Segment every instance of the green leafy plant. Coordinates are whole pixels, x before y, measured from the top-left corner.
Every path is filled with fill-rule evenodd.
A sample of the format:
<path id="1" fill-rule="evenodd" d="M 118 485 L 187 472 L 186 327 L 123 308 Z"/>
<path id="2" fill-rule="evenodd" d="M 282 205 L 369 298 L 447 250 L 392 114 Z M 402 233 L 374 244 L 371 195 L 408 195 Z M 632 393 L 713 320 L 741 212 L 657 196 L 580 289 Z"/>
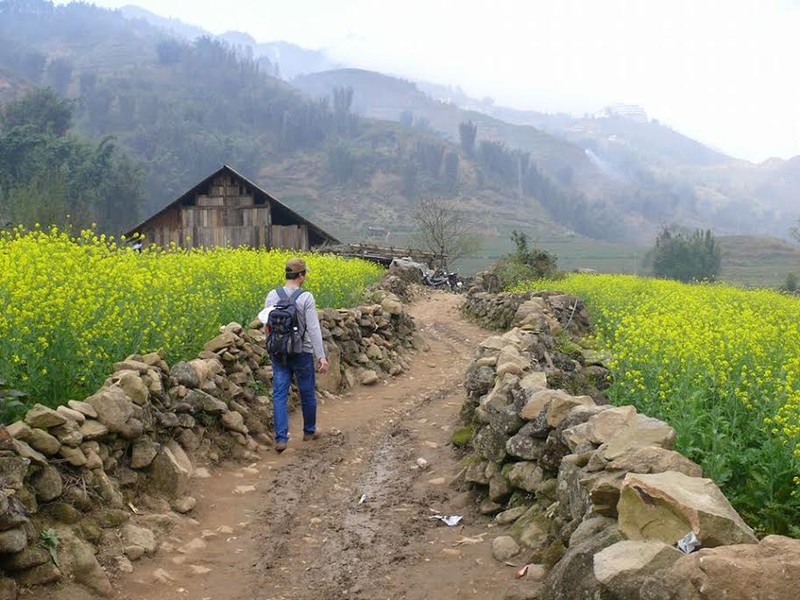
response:
<path id="1" fill-rule="evenodd" d="M 557 265 L 557 256 L 540 247 L 536 243 L 531 244 L 526 233 L 514 230 L 511 235 L 511 239 L 515 247 L 514 251 L 498 261 L 492 269 L 494 274 L 498 279 L 501 288 L 506 289 L 522 282 L 543 278 L 556 279 L 560 277 Z"/>
<path id="2" fill-rule="evenodd" d="M 21 399 L 25 398 L 26 394 L 18 390 L 10 388 L 4 379 L 0 379 L 0 421 L 5 422 L 9 422 L 21 414 L 25 410 L 25 406 Z"/>
<path id="3" fill-rule="evenodd" d="M 50 554 L 55 565 L 59 566 L 57 554 L 58 547 L 60 543 L 60 539 L 57 533 L 54 529 L 50 528 L 41 532 L 39 536 L 39 545 L 46 549 Z"/>

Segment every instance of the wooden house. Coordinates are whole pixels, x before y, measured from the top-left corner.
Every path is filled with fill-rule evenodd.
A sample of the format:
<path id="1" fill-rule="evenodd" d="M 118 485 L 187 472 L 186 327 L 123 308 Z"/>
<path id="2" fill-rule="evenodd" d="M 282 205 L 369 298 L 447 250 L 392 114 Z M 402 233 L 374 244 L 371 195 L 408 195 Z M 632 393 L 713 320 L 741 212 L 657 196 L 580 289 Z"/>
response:
<path id="1" fill-rule="evenodd" d="M 171 243 L 183 248 L 223 246 L 247 246 L 257 248 L 279 248 L 307 250 L 325 243 L 338 243 L 337 239 L 293 211 L 226 164 L 141 224 L 125 234 L 129 238 L 136 234 L 144 235 L 144 245 L 154 243 L 166 247 Z"/>

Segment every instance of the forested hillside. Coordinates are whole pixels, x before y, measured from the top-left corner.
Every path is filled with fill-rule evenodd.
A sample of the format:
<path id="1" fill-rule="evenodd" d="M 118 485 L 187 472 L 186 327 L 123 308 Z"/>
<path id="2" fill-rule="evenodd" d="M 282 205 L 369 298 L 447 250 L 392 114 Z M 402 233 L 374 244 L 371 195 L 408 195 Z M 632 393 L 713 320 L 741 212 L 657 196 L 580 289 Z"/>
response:
<path id="1" fill-rule="evenodd" d="M 113 210 L 116 220 L 99 220 L 108 230 L 123 228 L 166 204 L 224 162 L 251 176 L 295 209 L 346 238 L 359 235 L 368 224 L 399 231 L 410 226 L 414 201 L 422 195 L 453 199 L 478 218 L 486 232 L 504 234 L 509 228 L 524 226 L 573 230 L 591 237 L 618 237 L 626 232 L 619 214 L 546 176 L 526 154 L 512 152 L 501 144 L 471 148 L 447 141 L 422 126 L 360 118 L 354 114 L 352 89 L 337 87 L 325 98 L 308 99 L 284 82 L 266 74 L 274 68 L 238 55 L 229 45 L 204 37 L 191 42 L 177 40 L 141 21 L 128 21 L 118 13 L 78 4 L 56 7 L 43 0 L 10 0 L 0 3 L 0 63 L 31 87 L 47 85 L 73 103 L 76 131 L 97 143 L 109 136 L 136 162 L 142 175 L 143 195 L 118 200 L 127 210 Z"/>
<path id="2" fill-rule="evenodd" d="M 347 69 L 296 77 L 290 84 L 278 78 L 282 66 L 253 50 L 252 38 L 231 32 L 222 39 L 178 37 L 141 19 L 126 19 L 122 13 L 83 4 L 56 6 L 45 0 L 0 0 L 0 104 L 19 100 L 32 91 L 47 86 L 70 108 L 71 122 L 67 138 L 93 150 L 115 174 L 112 179 L 95 169 L 93 179 L 81 174 L 76 164 L 92 164 L 92 159 L 66 159 L 56 152 L 39 153 L 26 174 L 12 174 L 12 166 L 4 164 L 0 204 L 5 222 L 22 222 L 47 214 L 39 209 L 20 212 L 30 198 L 63 187 L 72 220 L 96 220 L 102 230 L 120 232 L 161 208 L 222 164 L 230 164 L 305 216 L 344 239 L 360 239 L 368 226 L 404 233 L 413 227 L 412 213 L 419 198 L 436 196 L 451 201 L 474 217 L 476 228 L 496 240 L 507 240 L 511 229 L 526 229 L 532 236 L 549 235 L 650 243 L 660 223 L 717 228 L 720 233 L 778 230 L 785 225 L 795 170 L 787 163 L 750 169 L 656 123 L 636 123 L 622 119 L 578 119 L 480 106 L 473 111 L 422 92 L 419 85 L 376 73 Z M 22 156 L 42 141 L 26 139 L 33 130 L 15 131 L 6 123 L 2 130 L 5 156 Z M 94 181 L 91 199 L 77 201 L 76 191 L 89 186 Z M 57 202 L 39 203 L 57 215 Z M 48 172 L 49 182 L 33 172 Z"/>
<path id="3" fill-rule="evenodd" d="M 786 237 L 788 223 L 800 217 L 800 209 L 790 200 L 793 181 L 800 177 L 800 162 L 777 160 L 758 165 L 731 158 L 645 116 L 643 109 L 637 119 L 610 111 L 596 115 L 577 116 L 516 110 L 495 105 L 490 98 L 479 100 L 468 97 L 462 90 L 425 82 L 415 83 L 360 69 L 340 69 L 297 77 L 292 83 L 312 96 L 323 96 L 335 87 L 345 85 L 354 89 L 354 110 L 364 115 L 391 120 L 413 122 L 456 140 L 460 122 L 471 120 L 478 126 L 478 142 L 502 143 L 509 148 L 529 153 L 531 159 L 549 179 L 591 201 L 604 201 L 637 223 L 643 233 L 653 236 L 656 223 L 674 223 L 688 227 L 711 227 L 722 234 L 770 233 Z"/>

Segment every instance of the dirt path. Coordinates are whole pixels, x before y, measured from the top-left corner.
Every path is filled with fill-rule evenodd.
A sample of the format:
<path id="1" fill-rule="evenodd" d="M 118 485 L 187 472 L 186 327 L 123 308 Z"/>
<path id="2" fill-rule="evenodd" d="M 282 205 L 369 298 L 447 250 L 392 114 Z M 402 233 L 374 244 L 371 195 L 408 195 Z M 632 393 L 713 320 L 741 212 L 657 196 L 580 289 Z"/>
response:
<path id="1" fill-rule="evenodd" d="M 457 455 L 448 443 L 464 398 L 463 377 L 477 344 L 489 333 L 461 319 L 457 309 L 459 296 L 434 292 L 410 309 L 432 349 L 413 358 L 410 371 L 369 388 L 363 387 L 320 405 L 318 421 L 327 434 L 318 441 L 301 442 L 298 415 L 292 417 L 293 438 L 286 453 L 265 452 L 257 463 L 210 471 L 210 478 L 195 479 L 192 492 L 199 502 L 190 516 L 176 519 L 156 556 L 135 562 L 135 572 L 114 577 L 120 600 L 195 600 L 410 599 L 501 598 L 514 572 L 491 558 L 492 519 L 480 515 L 467 495 L 447 485 L 457 472 Z M 454 528 L 429 518 L 435 514 L 464 514 L 463 522 Z M 423 471 L 416 462 L 420 457 L 429 464 Z"/>

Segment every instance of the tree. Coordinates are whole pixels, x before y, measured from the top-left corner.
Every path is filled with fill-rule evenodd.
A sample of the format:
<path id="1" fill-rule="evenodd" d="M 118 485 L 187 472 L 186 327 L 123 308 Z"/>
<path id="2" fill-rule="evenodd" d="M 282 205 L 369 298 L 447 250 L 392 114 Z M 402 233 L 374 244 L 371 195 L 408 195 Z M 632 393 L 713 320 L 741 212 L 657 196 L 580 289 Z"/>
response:
<path id="1" fill-rule="evenodd" d="M 459 134 L 460 144 L 465 154 L 470 157 L 474 154 L 475 143 L 477 132 L 477 127 L 470 119 L 470 121 L 459 123 Z"/>
<path id="2" fill-rule="evenodd" d="M 459 156 L 456 152 L 452 152 L 448 151 L 445 156 L 444 165 L 444 170 L 445 184 L 448 191 L 452 193 L 455 192 L 458 184 Z"/>
<path id="3" fill-rule="evenodd" d="M 412 111 L 408 110 L 403 110 L 400 114 L 399 121 L 401 124 L 409 128 L 413 126 L 414 119 L 414 115 Z"/>
<path id="4" fill-rule="evenodd" d="M 98 221 L 106 230 L 133 225 L 142 202 L 141 173 L 124 155 L 116 151 L 112 138 L 108 136 L 95 146 L 71 134 L 68 129 L 72 116 L 72 105 L 56 97 L 51 90 L 36 90 L 6 107 L 0 137 L 0 210 L 4 221 L 30 226 L 35 223 L 64 225 L 70 223 L 80 228 Z"/>
<path id="5" fill-rule="evenodd" d="M 528 241 L 527 234 L 513 229 L 511 235 L 511 239 L 515 246 L 515 251 L 511 258 L 516 263 L 532 270 L 534 277 L 546 277 L 554 274 L 557 270 L 557 257 L 553 254 L 535 244 L 531 247 Z"/>
<path id="6" fill-rule="evenodd" d="M 418 228 L 418 236 L 423 247 L 434 253 L 436 257 L 436 261 L 441 268 L 447 270 L 449 263 L 469 254 L 476 252 L 480 246 L 480 237 L 474 233 L 474 225 L 466 215 L 452 204 L 438 198 L 426 198 L 421 200 L 417 206 L 413 216 Z"/>
<path id="7" fill-rule="evenodd" d="M 353 137 L 357 134 L 358 128 L 358 116 L 352 113 L 353 96 L 354 92 L 352 87 L 340 87 L 336 86 L 333 91 L 333 108 L 335 125 L 337 134 L 344 137 Z"/>
<path id="8" fill-rule="evenodd" d="M 354 178 L 356 171 L 356 164 L 357 160 L 349 143 L 338 140 L 329 144 L 326 152 L 327 156 L 328 168 L 337 183 L 344 184 Z"/>
<path id="9" fill-rule="evenodd" d="M 72 79 L 73 67 L 72 63 L 68 59 L 62 58 L 53 59 L 47 66 L 46 73 L 46 78 L 47 84 L 51 86 L 60 96 L 65 96 Z"/>
<path id="10" fill-rule="evenodd" d="M 685 282 L 700 281 L 716 281 L 721 267 L 721 250 L 717 241 L 710 230 L 696 230 L 691 234 L 680 231 L 676 228 L 664 226 L 658 236 L 655 247 L 651 252 L 652 257 L 653 273 L 656 277 L 674 279 Z"/>
<path id="11" fill-rule="evenodd" d="M 558 276 L 557 259 L 556 255 L 551 253 L 535 244 L 530 246 L 526 233 L 515 230 L 511 234 L 511 239 L 515 247 L 514 251 L 496 262 L 491 269 L 496 278 L 497 289 L 504 289 L 520 282 L 542 278 L 554 278 Z"/>
<path id="12" fill-rule="evenodd" d="M 185 48 L 184 44 L 177 40 L 172 38 L 159 42 L 156 48 L 158 59 L 160 64 L 165 65 L 178 63 L 182 58 Z"/>
<path id="13" fill-rule="evenodd" d="M 18 127 L 30 126 L 34 132 L 42 134 L 49 133 L 59 137 L 65 135 L 72 125 L 73 109 L 70 101 L 61 99 L 51 88 L 34 89 L 18 101 L 8 104 L 2 114 L 2 129 L 6 132 Z"/>
<path id="14" fill-rule="evenodd" d="M 0 15 L 28 14 L 33 15 L 45 15 L 53 12 L 53 3 L 47 0 L 5 0 L 0 3 Z"/>
<path id="15" fill-rule="evenodd" d="M 781 289 L 787 292 L 793 293 L 797 292 L 798 288 L 798 276 L 794 273 L 788 273 L 785 278 L 784 284 Z"/>

